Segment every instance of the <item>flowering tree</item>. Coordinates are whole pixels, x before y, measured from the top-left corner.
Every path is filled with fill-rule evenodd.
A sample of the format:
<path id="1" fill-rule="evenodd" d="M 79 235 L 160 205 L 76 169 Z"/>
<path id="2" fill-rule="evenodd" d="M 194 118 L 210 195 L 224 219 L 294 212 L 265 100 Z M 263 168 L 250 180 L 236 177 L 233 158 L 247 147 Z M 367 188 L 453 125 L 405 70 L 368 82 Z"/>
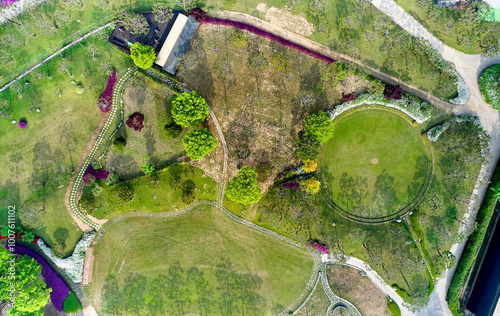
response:
<path id="1" fill-rule="evenodd" d="M 183 142 L 184 147 L 188 156 L 194 161 L 199 160 L 210 152 L 214 150 L 217 145 L 217 141 L 211 132 L 207 129 L 195 129 L 190 132 L 184 137 Z"/>
<path id="2" fill-rule="evenodd" d="M 130 115 L 126 122 L 126 125 L 131 128 L 135 130 L 140 132 L 144 126 L 144 116 L 142 113 L 138 112 L 134 112 L 134 113 Z"/>
<path id="3" fill-rule="evenodd" d="M 394 86 L 387 85 L 384 91 L 384 97 L 388 100 L 399 100 L 402 98 L 403 92 L 402 88 L 398 85 Z"/>
<path id="4" fill-rule="evenodd" d="M 18 127 L 21 129 L 25 129 L 27 126 L 27 122 L 24 120 L 20 120 L 18 124 Z"/>
<path id="5" fill-rule="evenodd" d="M 329 254 L 329 248 L 327 246 L 315 241 L 308 241 L 306 244 L 311 247 L 319 251 L 324 253 Z"/>
<path id="6" fill-rule="evenodd" d="M 195 91 L 189 93 L 183 93 L 179 95 L 175 96 L 172 102 L 172 116 L 175 122 L 183 127 L 187 127 L 195 125 L 199 123 L 205 119 L 209 114 L 208 106 L 204 98 L 197 95 Z"/>
<path id="7" fill-rule="evenodd" d="M 260 188 L 257 182 L 257 177 L 258 175 L 254 168 L 250 168 L 245 166 L 238 171 L 238 175 L 232 179 L 228 184 L 226 192 L 227 197 L 232 201 L 240 204 L 247 205 L 255 203 L 259 201 L 262 195 Z"/>
<path id="8" fill-rule="evenodd" d="M 110 111 L 112 104 L 112 97 L 114 86 L 116 82 L 116 71 L 113 70 L 109 76 L 108 78 L 107 85 L 105 90 L 101 95 L 98 100 L 98 106 L 101 111 L 101 112 L 106 113 Z"/>
<path id="9" fill-rule="evenodd" d="M 143 69 L 146 69 L 151 67 L 156 59 L 156 55 L 153 48 L 147 45 L 143 45 L 139 42 L 135 42 L 130 48 L 131 57 L 135 64 L 137 66 Z"/>

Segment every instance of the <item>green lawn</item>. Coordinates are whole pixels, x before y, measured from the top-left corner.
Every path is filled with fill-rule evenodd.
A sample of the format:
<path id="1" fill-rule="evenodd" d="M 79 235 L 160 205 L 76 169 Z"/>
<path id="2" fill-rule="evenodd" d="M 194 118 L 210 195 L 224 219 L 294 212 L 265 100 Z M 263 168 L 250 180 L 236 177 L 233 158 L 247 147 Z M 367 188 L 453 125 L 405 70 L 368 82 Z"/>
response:
<path id="1" fill-rule="evenodd" d="M 216 190 L 217 185 L 215 181 L 203 173 L 200 169 L 186 165 L 175 164 L 167 168 L 146 176 L 139 177 L 135 179 L 121 182 L 113 186 L 108 186 L 101 182 L 104 191 L 97 197 L 94 197 L 91 192 L 92 186 L 84 188 L 81 206 L 95 217 L 100 218 L 111 218 L 123 212 L 139 211 L 162 212 L 175 211 L 199 199 L 210 200 L 216 200 L 218 192 Z M 127 203 L 121 203 L 116 195 L 117 189 L 123 186 L 132 188 L 134 197 L 133 200 Z M 192 186 L 189 190 L 186 187 L 190 182 Z"/>
<path id="2" fill-rule="evenodd" d="M 324 191 L 339 207 L 352 214 L 365 217 L 378 217 L 390 215 L 405 207 L 418 195 L 426 175 L 428 161 L 425 146 L 420 135 L 420 127 L 415 127 L 401 116 L 384 110 L 360 110 L 341 118 L 335 122 L 335 133 L 333 138 L 323 146 L 319 160 L 319 172 L 322 178 Z"/>
<path id="3" fill-rule="evenodd" d="M 191 313 L 215 315 L 242 315 L 245 307 L 244 314 L 278 314 L 299 296 L 311 276 L 313 265 L 311 257 L 307 252 L 235 222 L 213 207 L 201 206 L 184 215 L 166 220 L 143 218 L 136 218 L 123 221 L 111 227 L 96 246 L 92 286 L 93 304 L 100 313 L 155 315 L 159 314 L 182 315 Z M 208 307 L 210 312 L 202 312 Z M 194 269 L 187 271 L 194 266 L 199 272 Z"/>
<path id="4" fill-rule="evenodd" d="M 5 105 L 1 112 L 9 116 L 0 118 L 0 160 L 6 165 L 0 177 L 0 195 L 6 196 L 2 200 L 2 204 L 15 204 L 17 208 L 18 224 L 31 228 L 52 247 L 56 241 L 55 231 L 63 232 L 62 236 L 68 235 L 63 252 L 69 255 L 82 233 L 77 229 L 64 204 L 64 197 L 69 180 L 94 129 L 101 114 L 97 107 L 97 98 L 104 91 L 108 76 L 103 66 L 116 68 L 119 78 L 130 64 L 129 58 L 124 54 L 114 49 L 102 36 L 92 36 L 81 44 L 85 45 L 93 44 L 100 49 L 95 61 L 90 58 L 86 49 L 80 45 L 75 46 L 63 54 L 64 59 L 71 63 L 71 77 L 64 71 L 58 70 L 61 57 L 57 57 L 46 63 L 36 72 L 26 77 L 19 86 L 8 89 L 0 94 L 0 104 Z M 83 95 L 78 95 L 71 81 L 82 82 L 87 90 Z M 17 124 L 11 124 L 12 119 L 18 121 L 23 117 L 29 122 L 25 130 L 18 129 Z M 0 224 L 5 223 L 6 218 L 0 218 Z"/>

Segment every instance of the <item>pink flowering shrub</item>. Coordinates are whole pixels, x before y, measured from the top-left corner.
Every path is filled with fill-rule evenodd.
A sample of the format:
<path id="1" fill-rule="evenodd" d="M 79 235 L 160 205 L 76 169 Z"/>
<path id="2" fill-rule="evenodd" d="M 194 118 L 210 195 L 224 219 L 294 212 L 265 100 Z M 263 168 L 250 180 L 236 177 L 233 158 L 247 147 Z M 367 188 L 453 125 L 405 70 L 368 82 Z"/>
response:
<path id="1" fill-rule="evenodd" d="M 103 169 L 97 170 L 96 170 L 91 166 L 93 165 L 88 165 L 88 166 L 83 177 L 85 182 L 85 178 L 87 175 L 91 175 L 94 179 L 107 179 L 110 173 Z"/>
<path id="2" fill-rule="evenodd" d="M 329 254 L 329 248 L 325 245 L 322 244 L 315 241 L 308 241 L 306 244 L 316 250 L 323 253 L 328 254 Z"/>
<path id="3" fill-rule="evenodd" d="M 112 103 L 112 97 L 114 86 L 116 82 L 117 78 L 115 69 L 114 69 L 110 75 L 109 75 L 106 88 L 105 90 L 99 98 L 98 101 L 98 106 L 101 111 L 101 112 L 106 113 L 110 111 Z"/>
<path id="4" fill-rule="evenodd" d="M 18 124 L 18 127 L 21 129 L 25 129 L 27 125 L 27 122 L 24 120 L 20 120 Z"/>

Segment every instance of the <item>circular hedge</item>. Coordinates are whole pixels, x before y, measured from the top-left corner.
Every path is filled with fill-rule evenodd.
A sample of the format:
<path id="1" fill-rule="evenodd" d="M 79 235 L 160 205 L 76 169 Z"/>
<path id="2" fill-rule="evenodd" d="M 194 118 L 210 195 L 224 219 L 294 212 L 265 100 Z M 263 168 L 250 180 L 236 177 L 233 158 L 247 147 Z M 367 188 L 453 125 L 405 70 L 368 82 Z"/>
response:
<path id="1" fill-rule="evenodd" d="M 479 82 L 480 90 L 485 101 L 485 102 L 495 109 L 500 110 L 500 63 L 499 65 L 495 65 L 485 69 L 481 75 Z"/>

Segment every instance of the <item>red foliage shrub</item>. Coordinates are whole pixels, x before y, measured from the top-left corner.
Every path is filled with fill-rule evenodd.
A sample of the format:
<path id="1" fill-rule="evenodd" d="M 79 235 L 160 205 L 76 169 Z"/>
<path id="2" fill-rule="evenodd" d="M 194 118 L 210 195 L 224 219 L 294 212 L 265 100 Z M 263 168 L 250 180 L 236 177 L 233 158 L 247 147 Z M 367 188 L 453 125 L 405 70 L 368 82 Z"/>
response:
<path id="1" fill-rule="evenodd" d="M 403 92 L 402 88 L 398 85 L 394 86 L 387 85 L 384 91 L 384 97 L 388 100 L 400 100 L 402 97 Z"/>
<path id="2" fill-rule="evenodd" d="M 344 102 L 348 102 L 354 100 L 356 98 L 356 94 L 357 93 L 353 92 L 349 94 L 346 94 L 342 93 L 342 98 Z"/>
<path id="3" fill-rule="evenodd" d="M 190 14 L 197 22 L 201 23 L 206 17 L 206 12 L 200 8 L 196 7 L 198 8 L 194 8 L 190 13 Z"/>
<path id="4" fill-rule="evenodd" d="M 98 106 L 101 111 L 101 112 L 106 113 L 110 111 L 112 103 L 112 97 L 114 86 L 116 82 L 116 71 L 113 70 L 111 74 L 109 75 L 106 89 L 105 90 L 99 98 L 98 101 Z"/>
<path id="5" fill-rule="evenodd" d="M 141 131 L 144 126 L 144 116 L 143 114 L 139 112 L 134 112 L 136 113 L 131 114 L 127 120 L 126 123 L 127 126 L 134 129 L 136 131 Z"/>

